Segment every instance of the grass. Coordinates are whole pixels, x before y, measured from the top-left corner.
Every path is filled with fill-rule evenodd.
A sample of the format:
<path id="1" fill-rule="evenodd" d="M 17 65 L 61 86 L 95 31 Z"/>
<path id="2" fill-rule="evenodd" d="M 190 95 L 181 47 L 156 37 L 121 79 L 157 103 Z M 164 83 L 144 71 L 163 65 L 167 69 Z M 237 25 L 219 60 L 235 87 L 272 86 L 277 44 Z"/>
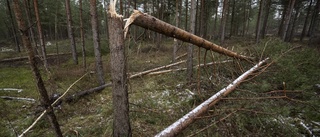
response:
<path id="1" fill-rule="evenodd" d="M 227 41 L 226 47 L 235 51 L 259 58 L 270 57 L 274 63 L 260 75 L 243 83 L 231 94 L 227 96 L 236 100 L 222 100 L 178 136 L 186 136 L 195 133 L 206 126 L 212 124 L 208 129 L 195 136 L 295 136 L 308 135 L 307 131 L 298 123 L 302 122 L 312 129 L 320 128 L 311 122 L 320 122 L 319 107 L 320 102 L 319 98 L 320 90 L 314 88 L 314 84 L 319 84 L 320 68 L 320 57 L 319 50 L 302 45 L 285 43 L 275 38 L 269 38 L 256 45 L 247 40 L 237 39 Z M 186 71 L 180 71 L 154 76 L 145 76 L 129 80 L 129 91 L 130 113 L 133 136 L 153 136 L 175 121 L 221 89 L 245 71 L 252 67 L 254 63 L 233 60 L 234 62 L 210 66 L 201 69 L 201 79 L 200 96 L 197 88 L 197 70 L 194 70 L 194 81 L 190 83 L 186 80 Z M 71 103 L 62 103 L 62 110 L 55 110 L 58 119 L 65 136 L 112 136 L 112 107 L 111 88 L 107 88 L 101 92 L 87 96 Z M 161 49 L 157 49 L 152 42 L 139 42 L 136 46 L 132 44 L 127 48 L 128 72 L 138 72 L 165 65 L 171 62 L 172 41 L 168 40 L 162 43 Z M 38 103 L 0 99 L 1 110 L 0 131 L 0 136 L 15 136 L 14 131 L 20 133 L 31 124 L 39 114 L 36 112 Z M 25 62 L 20 62 L 9 65 L 7 64 L 0 66 L 0 88 L 7 87 L 24 89 L 22 93 L 0 91 L 0 95 L 22 97 L 39 98 L 30 69 Z M 81 65 L 73 65 L 69 56 L 59 58 L 60 63 L 51 64 L 52 73 L 51 77 L 43 71 L 42 72 L 49 95 L 57 92 L 63 93 L 71 84 L 85 73 Z M 31 136 L 55 136 L 45 117 L 26 135 Z M 85 89 L 97 86 L 95 74 L 89 74 L 72 88 L 69 95 Z M 106 41 L 101 41 L 106 81 L 110 81 L 108 50 Z M 260 98 L 284 95 L 281 93 L 269 95 L 267 92 L 284 89 L 290 91 L 300 91 L 302 92 L 287 94 L 291 99 L 257 99 Z M 92 42 L 87 39 L 86 46 L 88 54 L 87 60 L 89 72 L 94 70 L 94 56 Z M 59 48 L 61 52 L 69 52 L 68 40 L 59 42 Z M 214 53 L 214 61 L 230 59 Z M 186 52 L 186 47 L 181 47 L 177 54 L 181 55 Z M 201 50 L 200 63 L 204 62 L 205 51 Z M 48 47 L 49 53 L 55 53 L 55 45 Z M 205 62 L 211 62 L 212 58 L 209 52 Z M 297 46 L 301 46 L 290 51 L 284 54 L 288 50 Z M 198 61 L 197 54 L 195 54 L 195 65 Z M 1 59 L 10 56 L 1 54 Z M 313 134 L 319 136 L 319 131 Z M 81 54 L 81 48 L 77 49 Z M 191 96 L 190 92 L 196 94 Z M 178 67 L 185 67 L 184 64 Z M 286 83 L 285 88 L 282 82 Z M 11 53 L 10 57 L 15 57 Z"/>

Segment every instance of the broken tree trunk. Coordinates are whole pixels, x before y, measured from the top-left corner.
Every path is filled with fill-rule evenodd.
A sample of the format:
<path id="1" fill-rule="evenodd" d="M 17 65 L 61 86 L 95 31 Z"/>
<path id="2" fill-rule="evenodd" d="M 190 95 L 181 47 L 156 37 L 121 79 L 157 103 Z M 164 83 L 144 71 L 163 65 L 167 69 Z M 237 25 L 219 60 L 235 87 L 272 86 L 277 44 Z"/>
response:
<path id="1" fill-rule="evenodd" d="M 262 61 L 261 61 L 249 70 L 244 73 L 235 80 L 225 88 L 221 90 L 217 93 L 201 104 L 187 114 L 165 129 L 155 136 L 157 137 L 161 137 L 165 136 L 166 137 L 170 136 L 175 136 L 179 133 L 189 125 L 195 121 L 197 117 L 204 113 L 205 112 L 212 106 L 218 102 L 221 98 L 227 95 L 232 91 L 244 80 L 252 73 L 258 69 L 262 64 L 268 60 L 268 58 Z"/>
<path id="2" fill-rule="evenodd" d="M 190 43 L 191 43 L 199 47 L 205 48 L 205 49 L 214 51 L 218 53 L 226 55 L 232 57 L 245 60 L 252 60 L 253 58 L 237 54 L 237 53 L 233 52 L 208 41 L 200 37 L 181 29 L 162 21 L 152 16 L 145 13 L 143 13 L 137 10 L 134 10 L 134 12 L 130 17 L 126 23 L 125 28 L 125 37 L 130 24 L 132 24 L 151 30 L 162 34 L 171 37 Z"/>

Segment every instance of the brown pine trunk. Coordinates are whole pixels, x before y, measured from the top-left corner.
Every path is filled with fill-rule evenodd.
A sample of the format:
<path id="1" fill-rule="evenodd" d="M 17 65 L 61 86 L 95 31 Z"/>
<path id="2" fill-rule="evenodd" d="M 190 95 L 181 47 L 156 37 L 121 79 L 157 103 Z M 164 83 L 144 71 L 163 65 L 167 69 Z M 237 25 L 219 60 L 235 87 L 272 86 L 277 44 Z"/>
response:
<path id="1" fill-rule="evenodd" d="M 43 106 L 47 111 L 48 117 L 51 124 L 55 131 L 57 137 L 62 137 L 62 133 L 60 129 L 59 124 L 57 120 L 52 107 L 51 106 L 47 92 L 45 87 L 40 73 L 36 63 L 36 59 L 30 42 L 28 36 L 28 30 L 23 19 L 21 11 L 18 0 L 13 0 L 13 5 L 15 13 L 17 24 L 18 22 L 18 27 L 19 27 L 22 38 L 23 45 L 24 45 L 28 53 L 29 62 L 33 73 L 34 78 L 36 82 L 37 88 L 40 94 L 41 102 L 41 103 Z"/>
<path id="2" fill-rule="evenodd" d="M 79 4 L 80 16 L 80 33 L 81 41 L 82 53 L 83 67 L 85 71 L 87 69 L 86 60 L 86 56 L 85 41 L 84 36 L 83 21 L 83 17 L 82 0 L 79 0 Z"/>
<path id="3" fill-rule="evenodd" d="M 96 4 L 96 0 L 90 0 L 90 10 L 91 18 L 92 30 L 93 36 L 94 50 L 95 56 L 96 72 L 99 84 L 101 85 L 105 84 L 103 68 L 102 61 L 101 49 L 100 44 L 99 32 L 97 31 L 99 30 L 98 25 L 97 13 Z"/>
<path id="4" fill-rule="evenodd" d="M 67 17 L 67 22 L 68 34 L 70 41 L 71 49 L 73 60 L 75 64 L 78 64 L 78 59 L 77 55 L 76 44 L 75 42 L 73 29 L 72 26 L 73 28 L 72 19 L 70 5 L 70 0 L 65 0 L 65 4 Z"/>
<path id="5" fill-rule="evenodd" d="M 185 12 L 185 30 L 188 31 L 188 13 L 189 15 L 188 11 L 189 5 L 189 1 L 187 0 L 185 2 L 185 9 L 186 7 Z"/>
<path id="6" fill-rule="evenodd" d="M 188 51 L 187 54 L 188 52 L 187 63 L 187 78 L 190 83 L 193 77 L 193 46 L 191 43 L 188 47 Z M 190 31 L 188 31 L 192 34 L 195 34 L 196 16 L 196 0 L 191 0 L 190 18 Z"/>
<path id="7" fill-rule="evenodd" d="M 121 16 L 117 15 L 115 8 L 115 4 L 111 3 L 110 4 L 108 15 L 109 38 L 110 58 L 111 73 L 112 81 L 112 87 L 113 109 L 113 137 L 131 137 L 132 135 L 130 124 L 129 115 L 129 109 L 127 79 L 127 74 L 125 52 L 123 24 L 123 20 Z"/>
<path id="8" fill-rule="evenodd" d="M 43 35 L 42 30 L 41 22 L 39 14 L 38 3 L 38 1 L 37 0 L 33 0 L 34 4 L 33 4 L 35 12 L 35 13 L 37 24 L 38 33 L 40 44 L 41 49 L 42 53 L 43 60 L 44 66 L 46 69 L 47 71 L 48 69 L 47 56 L 45 44 Z"/>
<path id="9" fill-rule="evenodd" d="M 259 6 L 259 10 L 257 22 L 256 27 L 256 38 L 255 36 L 256 40 L 256 43 L 259 43 L 260 39 L 261 29 L 261 25 L 263 13 L 264 1 L 265 0 L 260 0 Z"/>

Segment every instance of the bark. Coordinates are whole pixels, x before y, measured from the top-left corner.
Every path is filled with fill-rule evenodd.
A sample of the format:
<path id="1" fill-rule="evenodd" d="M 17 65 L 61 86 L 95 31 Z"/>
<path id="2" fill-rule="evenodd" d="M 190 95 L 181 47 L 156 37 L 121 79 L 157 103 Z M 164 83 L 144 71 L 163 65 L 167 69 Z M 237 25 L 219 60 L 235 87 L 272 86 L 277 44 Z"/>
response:
<path id="1" fill-rule="evenodd" d="M 71 13 L 70 4 L 70 0 L 65 0 L 65 4 L 67 17 L 67 22 L 68 34 L 70 41 L 71 49 L 73 60 L 75 64 L 78 64 L 78 60 L 76 46 L 74 35 L 73 28 L 72 28 L 73 26 Z"/>
<path id="2" fill-rule="evenodd" d="M 24 0 L 25 9 L 27 22 L 28 24 L 28 26 L 32 26 L 32 22 L 31 24 L 32 18 L 31 18 L 32 16 L 30 10 L 31 10 L 29 2 L 31 1 L 27 0 Z M 38 49 L 37 43 L 35 39 L 33 27 L 30 27 L 29 32 L 30 35 L 29 36 L 31 40 L 34 45 L 34 47 L 33 47 L 36 55 L 37 54 L 38 54 L 37 48 Z"/>
<path id="3" fill-rule="evenodd" d="M 246 56 L 240 55 L 208 41 L 188 32 L 173 26 L 158 19 L 150 15 L 137 11 L 136 9 L 127 22 L 125 28 L 128 29 L 129 24 L 133 24 L 138 26 L 152 30 L 170 37 L 173 37 L 186 42 L 191 43 L 199 47 L 204 48 L 208 50 L 211 50 L 218 53 L 231 57 L 246 60 L 252 60 L 252 58 Z"/>
<path id="4" fill-rule="evenodd" d="M 219 0 L 216 0 L 215 11 L 215 16 L 213 28 L 213 39 L 215 39 L 218 33 L 217 34 L 218 30 L 217 32 L 217 26 L 218 14 L 219 10 L 218 12 L 219 2 Z"/>
<path id="5" fill-rule="evenodd" d="M 36 82 L 37 88 L 40 94 L 41 98 L 41 103 L 48 112 L 47 114 L 50 122 L 55 131 L 57 137 L 62 137 L 62 133 L 60 129 L 59 124 L 54 113 L 53 109 L 50 104 L 50 101 L 39 70 L 37 66 L 34 53 L 30 42 L 28 36 L 28 31 L 24 21 L 22 15 L 18 0 L 13 0 L 13 5 L 17 22 L 19 27 L 22 38 L 23 45 L 24 45 L 27 51 L 30 64 L 33 75 Z"/>
<path id="6" fill-rule="evenodd" d="M 33 0 L 34 4 L 33 4 L 35 12 L 36 19 L 37 23 L 37 26 L 39 38 L 41 50 L 43 59 L 44 67 L 48 70 L 47 56 L 45 44 L 43 35 L 42 30 L 42 29 L 39 13 L 38 4 L 38 0 Z"/>
<path id="7" fill-rule="evenodd" d="M 19 39 L 18 41 L 17 33 L 15 28 L 14 21 L 11 10 L 11 8 L 9 0 L 5 1 L 7 2 L 8 13 L 10 18 L 10 22 L 12 27 L 11 26 L 13 35 L 14 38 L 14 41 L 16 46 L 16 50 L 19 52 L 21 52 L 19 44 Z"/>
<path id="8" fill-rule="evenodd" d="M 132 136 L 131 127 L 130 125 L 129 114 L 128 89 L 127 84 L 126 64 L 124 39 L 124 35 L 122 17 L 117 14 L 115 10 L 115 3 L 111 0 L 109 9 L 108 14 L 109 39 L 110 57 L 111 74 L 112 80 L 112 87 L 113 109 L 113 137 L 128 137 Z"/>
<path id="9" fill-rule="evenodd" d="M 235 6 L 235 0 L 232 0 L 232 11 L 231 16 L 230 29 L 229 38 L 231 38 L 234 33 L 234 20 L 235 12 L 235 8 L 236 4 Z"/>
<path id="10" fill-rule="evenodd" d="M 311 0 L 308 7 L 306 16 L 303 28 L 300 38 L 300 42 L 301 41 L 304 39 L 306 32 L 307 27 L 309 23 L 309 17 L 311 12 L 311 8 L 312 6 L 313 0 Z"/>
<path id="11" fill-rule="evenodd" d="M 308 34 L 311 38 L 313 34 L 314 36 L 314 32 L 316 28 L 317 29 L 316 25 L 317 26 L 319 22 L 318 16 L 319 18 L 320 4 L 320 0 L 318 0 L 314 8 L 314 9 L 310 25 Z"/>
<path id="12" fill-rule="evenodd" d="M 294 36 L 295 30 L 297 29 L 295 29 L 296 27 L 296 23 L 298 16 L 300 13 L 300 7 L 297 7 L 296 10 L 296 12 L 293 19 L 292 24 L 290 28 L 290 33 L 287 34 L 290 35 L 286 37 L 288 37 L 288 42 L 291 42 Z"/>
<path id="13" fill-rule="evenodd" d="M 188 52 L 187 63 L 187 78 L 189 82 L 192 80 L 193 74 L 193 46 L 191 43 L 188 47 L 187 54 Z M 196 16 L 196 0 L 191 0 L 190 19 L 190 32 L 191 34 L 195 34 L 195 30 Z"/>
<path id="14" fill-rule="evenodd" d="M 284 26 L 283 30 L 282 39 L 283 41 L 287 41 L 286 38 L 288 32 L 290 32 L 289 29 L 289 24 L 291 20 L 291 17 L 295 3 L 296 0 L 290 0 L 289 4 L 288 8 L 289 6 L 289 8 L 286 13 L 284 21 Z"/>
<path id="15" fill-rule="evenodd" d="M 82 4 L 82 0 L 79 0 L 79 4 L 80 18 L 80 35 L 82 51 L 83 69 L 84 67 L 85 71 L 87 69 L 86 60 L 86 56 L 85 41 L 84 36 L 83 21 L 83 15 Z"/>
<path id="16" fill-rule="evenodd" d="M 227 16 L 228 6 L 228 0 L 224 0 L 223 4 L 223 8 L 221 21 L 220 28 L 220 45 L 223 45 L 224 44 L 225 36 L 225 31 L 227 19 L 228 14 Z"/>
<path id="17" fill-rule="evenodd" d="M 180 7 L 181 0 L 176 0 L 176 7 L 175 11 L 176 9 L 175 15 L 176 23 L 175 21 L 175 26 L 179 26 L 179 23 L 180 19 L 179 21 L 180 17 L 180 10 L 179 5 Z M 174 41 L 173 54 L 172 61 L 175 62 L 176 55 L 177 49 L 177 48 L 179 44 L 177 40 L 178 39 L 174 39 Z"/>
<path id="18" fill-rule="evenodd" d="M 59 55 L 58 39 L 58 15 L 59 1 L 58 0 L 54 1 L 56 2 L 56 6 L 55 17 L 55 25 L 54 28 L 55 26 L 54 32 L 55 30 L 55 42 L 56 50 L 56 54 Z M 58 64 L 60 64 L 59 57 L 58 59 Z"/>
<path id="19" fill-rule="evenodd" d="M 186 7 L 185 12 L 185 30 L 188 30 L 188 12 L 189 4 L 189 0 L 185 0 L 185 9 Z"/>
<path id="20" fill-rule="evenodd" d="M 100 40 L 99 34 L 98 29 L 99 31 L 98 24 L 96 4 L 96 0 L 90 0 L 90 6 L 91 22 L 92 26 L 93 40 L 94 45 L 95 61 L 96 72 L 99 84 L 101 85 L 105 84 L 103 68 L 102 59 L 101 51 Z"/>
<path id="21" fill-rule="evenodd" d="M 259 6 L 259 10 L 257 22 L 256 29 L 256 38 L 255 36 L 256 40 L 256 43 L 259 43 L 260 39 L 261 29 L 261 25 L 264 7 L 264 1 L 266 0 L 260 0 Z"/>
<path id="22" fill-rule="evenodd" d="M 251 74 L 255 71 L 259 69 L 259 68 L 263 63 L 267 61 L 268 58 L 262 61 L 261 61 L 249 70 L 244 73 L 231 83 L 225 88 L 224 88 L 211 97 L 184 116 L 168 127 L 156 135 L 156 137 L 161 137 L 176 136 L 189 125 L 195 121 L 197 117 L 198 117 L 204 113 L 208 110 L 222 98 L 230 93 L 242 82 Z"/>

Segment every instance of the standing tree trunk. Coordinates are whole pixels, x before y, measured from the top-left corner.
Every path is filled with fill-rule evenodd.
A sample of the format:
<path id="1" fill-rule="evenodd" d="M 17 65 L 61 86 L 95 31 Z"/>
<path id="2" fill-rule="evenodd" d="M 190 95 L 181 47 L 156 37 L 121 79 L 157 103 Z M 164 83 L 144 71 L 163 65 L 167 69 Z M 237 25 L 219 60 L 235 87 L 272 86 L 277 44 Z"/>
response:
<path id="1" fill-rule="evenodd" d="M 187 78 L 189 82 L 191 82 L 193 75 L 193 46 L 191 43 L 188 47 L 188 51 L 187 66 Z M 196 0 L 191 0 L 190 18 L 190 33 L 195 34 L 195 28 L 196 16 L 195 18 L 196 14 Z"/>
<path id="2" fill-rule="evenodd" d="M 19 44 L 19 39 L 18 41 L 17 33 L 15 27 L 13 18 L 12 14 L 9 0 L 5 1 L 7 2 L 8 13 L 9 15 L 12 28 L 13 38 L 14 36 L 14 41 L 16 46 L 16 50 L 19 52 L 21 52 Z"/>
<path id="3" fill-rule="evenodd" d="M 98 24 L 96 2 L 96 0 L 90 0 L 90 8 L 91 20 L 92 28 L 93 38 L 94 48 L 96 69 L 98 81 L 100 85 L 101 85 L 105 84 L 103 68 L 102 61 L 101 52 L 100 41 L 99 34 L 98 29 L 99 31 Z"/>
<path id="4" fill-rule="evenodd" d="M 295 0 L 290 0 L 289 5 L 288 3 L 288 8 L 286 12 L 286 14 L 284 20 L 284 24 L 282 33 L 281 37 L 282 35 L 282 40 L 285 41 L 287 41 L 286 37 L 288 32 L 290 32 L 289 29 L 289 25 L 291 18 L 291 17 L 295 3 Z"/>
<path id="5" fill-rule="evenodd" d="M 269 15 L 269 13 L 271 5 L 271 0 L 266 0 L 265 6 L 266 4 L 266 6 L 264 14 L 264 18 L 262 27 L 261 32 L 261 37 L 264 38 L 265 38 L 265 36 L 267 32 L 267 26 Z"/>
<path id="6" fill-rule="evenodd" d="M 37 87 L 41 97 L 41 103 L 43 106 L 47 111 L 48 117 L 51 124 L 55 131 L 57 137 L 62 137 L 62 133 L 60 129 L 59 124 L 57 120 L 50 102 L 47 92 L 45 87 L 40 73 L 36 63 L 36 59 L 30 42 L 28 36 L 28 30 L 23 19 L 21 11 L 19 4 L 19 0 L 13 0 L 13 5 L 17 23 L 22 37 L 22 41 L 28 53 L 29 62 L 33 73 L 34 78 L 36 82 Z"/>
<path id="7" fill-rule="evenodd" d="M 80 35 L 81 39 L 82 55 L 83 63 L 83 67 L 86 71 L 87 68 L 86 63 L 86 54 L 85 43 L 84 36 L 83 21 L 83 16 L 82 12 L 83 14 L 82 4 L 82 0 L 79 0 L 79 4 L 80 16 Z"/>
<path id="8" fill-rule="evenodd" d="M 286 34 L 289 36 L 287 36 L 288 42 L 292 42 L 292 40 L 294 36 L 294 34 L 296 29 L 295 29 L 296 27 L 296 23 L 298 16 L 300 13 L 300 7 L 297 7 L 295 8 L 296 12 L 293 19 L 292 24 L 290 28 L 290 33 Z"/>
<path id="9" fill-rule="evenodd" d="M 228 0 L 224 0 L 223 4 L 223 8 L 221 21 L 220 28 L 220 45 L 223 45 L 225 38 L 225 31 L 227 20 L 228 14 L 227 16 L 228 6 Z"/>
<path id="10" fill-rule="evenodd" d="M 60 1 L 56 0 L 56 4 L 55 19 L 55 27 L 54 25 L 55 36 L 54 34 L 55 38 L 53 39 L 55 39 L 56 53 L 58 56 L 58 64 L 60 64 L 59 55 L 58 39 L 58 14 L 59 2 Z"/>
<path id="11" fill-rule="evenodd" d="M 38 6 L 38 2 L 37 0 L 33 0 L 34 4 L 33 4 L 35 12 L 35 13 L 37 24 L 38 33 L 39 37 L 40 45 L 42 53 L 43 60 L 44 66 L 46 69 L 47 71 L 48 69 L 47 56 L 45 44 L 43 35 L 42 30 L 41 23 L 40 19 Z"/>
<path id="12" fill-rule="evenodd" d="M 308 34 L 311 38 L 314 33 L 315 29 L 317 29 L 317 27 L 316 27 L 319 22 L 318 20 L 320 8 L 320 0 L 318 0 L 314 8 L 314 9 L 310 25 L 308 33 Z"/>
<path id="13" fill-rule="evenodd" d="M 218 9 L 219 5 L 219 0 L 216 0 L 216 1 L 215 5 L 216 3 L 214 10 L 215 8 L 215 16 L 213 28 L 213 39 L 215 39 L 218 33 L 217 34 L 218 30 L 217 32 L 217 26 L 218 14 L 219 10 L 218 12 L 219 7 Z"/>
<path id="14" fill-rule="evenodd" d="M 185 3 L 185 9 L 186 7 L 185 12 L 185 30 L 188 31 L 188 12 L 189 4 L 189 0 L 186 0 Z"/>
<path id="15" fill-rule="evenodd" d="M 263 10 L 264 4 L 264 0 L 260 0 L 259 9 L 258 17 L 256 27 L 256 38 L 255 36 L 256 40 L 256 43 L 259 43 L 260 39 L 261 31 L 261 25 L 263 13 L 264 8 Z"/>
<path id="16" fill-rule="evenodd" d="M 232 11 L 231 16 L 230 29 L 229 38 L 231 38 L 234 33 L 234 20 L 235 12 L 235 8 L 236 4 L 235 6 L 235 0 L 232 0 Z"/>
<path id="17" fill-rule="evenodd" d="M 123 22 L 122 16 L 118 15 L 115 10 L 115 4 L 113 0 L 110 0 L 110 5 L 108 15 L 109 40 L 110 56 L 111 73 L 112 81 L 112 87 L 113 109 L 113 137 L 131 137 L 132 135 L 129 117 L 129 104 L 128 97 L 127 76 L 126 61 L 125 54 L 124 35 L 123 26 Z"/>
<path id="18" fill-rule="evenodd" d="M 179 8 L 181 1 L 182 0 L 176 0 L 176 5 L 175 18 L 176 20 L 175 25 L 178 26 L 179 26 L 180 16 L 180 11 L 181 13 L 180 8 L 180 6 Z M 176 62 L 175 61 L 176 56 L 177 48 L 179 44 L 178 40 L 174 38 L 173 54 L 172 62 Z"/>
<path id="19" fill-rule="evenodd" d="M 70 4 L 70 0 L 65 0 L 66 13 L 67 15 L 68 34 L 71 44 L 71 49 L 74 63 L 77 64 L 78 64 L 78 59 L 77 55 L 76 44 L 75 42 L 73 29 L 71 13 Z"/>
<path id="20" fill-rule="evenodd" d="M 300 38 L 300 41 L 302 41 L 305 36 L 306 30 L 309 23 L 309 18 L 310 14 L 313 1 L 314 0 L 310 0 L 309 6 L 308 7 L 306 16 L 303 28 Z"/>

